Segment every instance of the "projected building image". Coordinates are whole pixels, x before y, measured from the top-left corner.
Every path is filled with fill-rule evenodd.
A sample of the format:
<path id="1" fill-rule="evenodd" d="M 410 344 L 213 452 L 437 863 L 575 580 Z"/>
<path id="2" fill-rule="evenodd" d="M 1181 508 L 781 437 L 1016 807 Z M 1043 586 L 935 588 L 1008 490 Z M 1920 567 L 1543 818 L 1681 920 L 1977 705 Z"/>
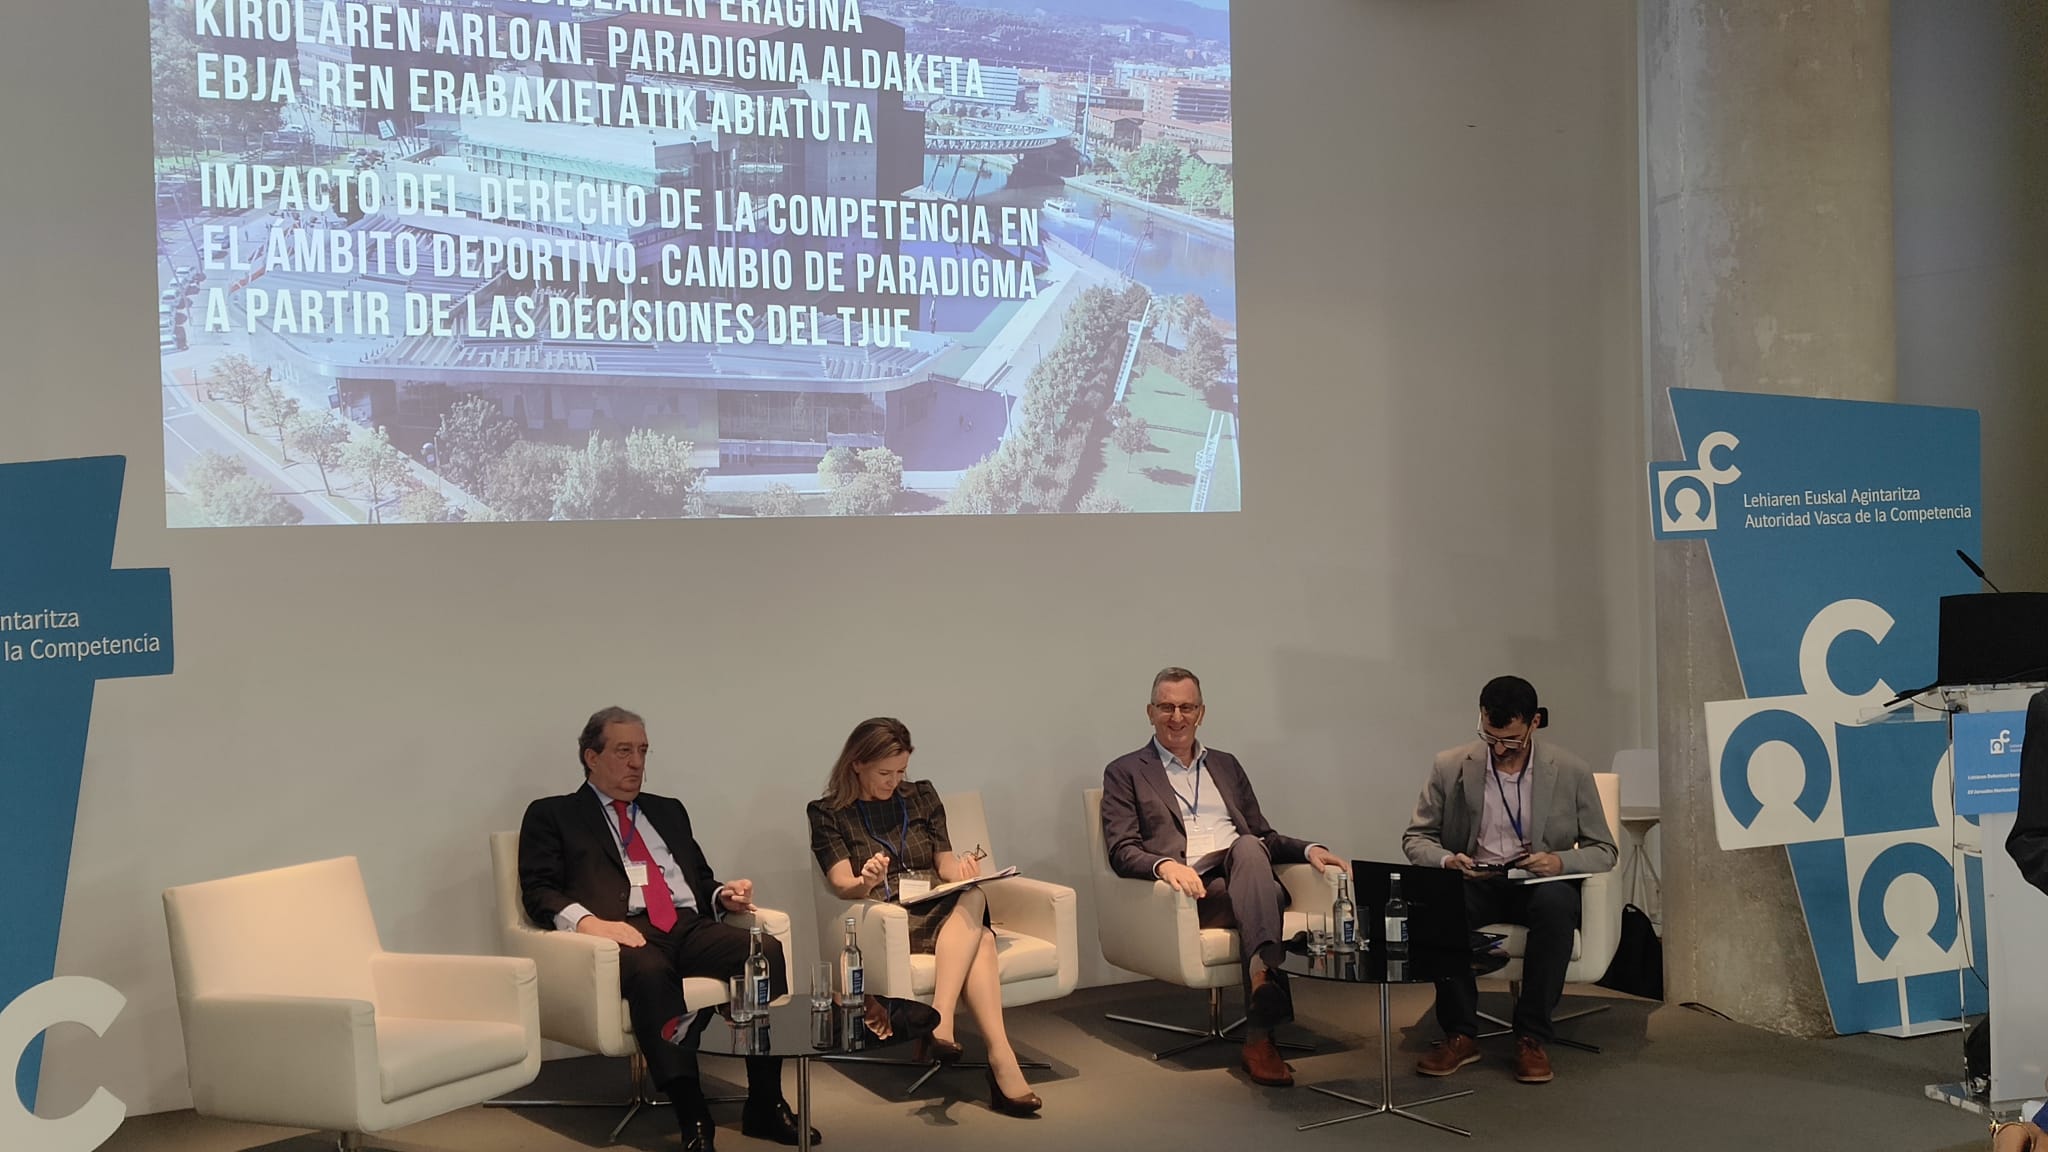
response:
<path id="1" fill-rule="evenodd" d="M 411 3 L 383 38 L 218 25 L 176 0 L 152 8 L 167 516 L 173 526 L 674 517 L 1233 510 L 1240 506 L 1227 12 L 1182 4 L 1193 22 L 1168 26 L 1119 17 L 1117 0 L 1080 14 L 908 1 L 843 6 L 837 27 L 771 27 L 693 16 L 628 15 L 491 0 Z M 603 115 L 564 118 L 565 93 L 605 93 Z M 397 77 L 391 101 L 352 81 L 381 74 Z M 861 72 L 879 59 L 903 66 L 908 80 Z M 271 84 L 289 99 L 231 99 Z"/>

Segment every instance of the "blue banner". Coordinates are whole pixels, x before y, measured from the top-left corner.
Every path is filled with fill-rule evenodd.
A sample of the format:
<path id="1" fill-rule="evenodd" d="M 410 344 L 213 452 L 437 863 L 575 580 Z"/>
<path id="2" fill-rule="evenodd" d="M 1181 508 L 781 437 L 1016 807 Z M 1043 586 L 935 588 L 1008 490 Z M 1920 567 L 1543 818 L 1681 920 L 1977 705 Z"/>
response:
<path id="1" fill-rule="evenodd" d="M 1983 984 L 1956 976 L 1982 948 L 1982 898 L 1979 871 L 1956 852 L 1946 726 L 1934 712 L 1915 724 L 1879 712 L 1891 696 L 1934 679 L 1939 599 L 1977 586 L 1954 551 L 1980 551 L 1979 420 L 1972 411 L 1711 391 L 1673 390 L 1669 399 L 1688 460 L 1651 465 L 1650 494 L 1656 538 L 1703 540 L 1711 557 L 1745 698 L 1704 704 L 1719 842 L 1724 849 L 1786 847 L 1836 1028 L 1846 1034 L 1947 1017 L 1982 1008 Z"/>
<path id="2" fill-rule="evenodd" d="M 10 891 L 7 932 L 0 934 L 0 1005 L 18 1026 L 20 1050 L 0 1051 L 0 1060 L 15 1069 L 16 1102 L 0 1098 L 0 1135 L 33 1132 L 32 1147 L 55 1149 L 98 1143 L 79 1126 L 103 1126 L 110 1112 L 100 1101 L 62 1121 L 32 1117 L 40 1059 L 40 1032 L 54 1022 L 76 1020 L 102 1030 L 120 1001 L 118 993 L 89 981 L 52 983 L 95 686 L 100 679 L 169 674 L 173 668 L 170 574 L 166 569 L 111 569 L 125 459 L 103 457 L 0 465 L 0 777 L 9 801 L 0 807 L 0 838 L 17 882 Z"/>

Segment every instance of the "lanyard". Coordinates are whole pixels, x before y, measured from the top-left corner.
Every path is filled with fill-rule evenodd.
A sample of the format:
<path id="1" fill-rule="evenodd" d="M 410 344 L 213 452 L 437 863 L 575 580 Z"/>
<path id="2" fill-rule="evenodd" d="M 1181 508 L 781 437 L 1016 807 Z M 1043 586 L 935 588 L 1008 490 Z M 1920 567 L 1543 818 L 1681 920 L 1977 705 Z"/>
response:
<path id="1" fill-rule="evenodd" d="M 864 804 L 857 806 L 869 837 L 886 848 L 892 849 L 892 861 L 901 861 L 905 869 L 909 866 L 906 859 L 908 847 L 908 825 L 907 802 L 900 794 L 897 798 L 901 818 L 900 845 L 891 843 L 876 833 L 869 821 L 868 813 Z"/>
<path id="2" fill-rule="evenodd" d="M 1179 792 L 1178 788 L 1169 781 L 1169 786 L 1173 791 L 1176 799 L 1187 806 L 1189 820 L 1199 824 L 1198 810 L 1200 805 L 1202 772 L 1198 767 L 1193 773 L 1194 777 L 1193 800 L 1189 800 Z"/>
<path id="3" fill-rule="evenodd" d="M 638 808 L 637 800 L 628 805 L 626 819 L 615 819 L 622 857 L 630 859 L 630 846 L 635 838 Z M 616 809 L 609 802 L 606 806 L 616 813 Z"/>
<path id="4" fill-rule="evenodd" d="M 1189 767 L 1194 780 L 1192 801 L 1182 794 L 1169 776 L 1169 787 L 1178 801 L 1187 806 L 1189 820 L 1199 824 L 1198 810 L 1200 804 L 1204 754 L 1197 754 L 1194 758 L 1196 763 Z"/>
<path id="5" fill-rule="evenodd" d="M 1532 765 L 1526 763 L 1522 773 L 1518 774 L 1514 808 L 1509 809 L 1506 792 L 1501 782 L 1501 774 L 1489 759 L 1489 769 L 1502 800 L 1503 808 L 1510 820 L 1514 831 L 1521 845 L 1527 850 L 1531 845 L 1523 827 L 1523 793 L 1528 773 Z"/>

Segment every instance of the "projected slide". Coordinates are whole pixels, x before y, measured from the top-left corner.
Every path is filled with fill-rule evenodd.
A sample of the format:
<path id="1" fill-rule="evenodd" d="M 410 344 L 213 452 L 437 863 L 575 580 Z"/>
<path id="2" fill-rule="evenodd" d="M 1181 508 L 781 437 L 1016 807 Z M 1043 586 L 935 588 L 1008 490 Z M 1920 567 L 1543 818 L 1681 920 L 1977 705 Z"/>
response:
<path id="1" fill-rule="evenodd" d="M 162 404 L 168 524 L 206 526 L 840 515 L 1231 511 L 1240 507 L 1229 0 L 153 0 L 151 19 Z"/>

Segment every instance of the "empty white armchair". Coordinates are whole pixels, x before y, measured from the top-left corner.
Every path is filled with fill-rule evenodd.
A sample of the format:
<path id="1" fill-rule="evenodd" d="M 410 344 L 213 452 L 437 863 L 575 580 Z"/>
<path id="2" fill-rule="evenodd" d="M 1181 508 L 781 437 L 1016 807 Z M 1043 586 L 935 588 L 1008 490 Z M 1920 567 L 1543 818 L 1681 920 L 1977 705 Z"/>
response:
<path id="1" fill-rule="evenodd" d="M 1063 997 L 1071 993 L 1078 983 L 1078 942 L 1075 893 L 1072 888 L 1018 875 L 983 886 L 995 935 L 1004 1006 L 1016 1006 Z M 819 958 L 835 960 L 843 944 L 845 917 L 854 917 L 865 970 L 866 991 L 876 995 L 930 1001 L 935 983 L 935 961 L 931 955 L 911 953 L 907 911 L 899 905 L 876 900 L 844 901 L 829 889 L 812 862 L 819 931 Z M 989 836 L 983 804 L 978 791 L 942 794 L 950 838 L 956 849 L 965 850 L 980 844 L 990 855 L 980 863 L 985 873 L 1004 867 Z"/>
<path id="2" fill-rule="evenodd" d="M 1567 984 L 1594 984 L 1604 977 L 1618 949 L 1625 892 L 1615 869 L 1581 880 L 1581 921 L 1573 943 L 1572 958 L 1565 977 Z M 1494 977 L 1507 980 L 1518 992 L 1527 931 L 1522 925 L 1492 924 L 1480 930 L 1506 936 L 1500 947 L 1511 959 Z M 1618 835 L 1621 815 L 1619 776 L 1613 773 L 1594 773 L 1594 780 L 1611 833 Z M 1608 1006 L 1603 1004 L 1553 1016 L 1554 1024 L 1603 1012 Z M 1498 1030 L 1481 1034 L 1488 1037 L 1505 1034 L 1512 1028 L 1501 1018 L 1482 1012 L 1481 1018 L 1499 1026 Z M 1597 1054 L 1598 1046 L 1558 1036 L 1553 1042 Z"/>
<path id="3" fill-rule="evenodd" d="M 533 1081 L 541 1062 L 535 965 L 516 958 L 393 954 L 382 949 L 356 859 L 347 857 L 167 889 L 163 894 L 172 965 L 195 1111 L 209 1117 L 337 1132 L 344 1147 L 359 1147 L 361 1135 L 402 1127 L 500 1095 Z"/>
<path id="4" fill-rule="evenodd" d="M 1194 1040 L 1153 1054 L 1159 1060 L 1209 1043 L 1234 1039 L 1230 1034 L 1245 1022 L 1221 1023 L 1221 992 L 1242 983 L 1238 933 L 1233 929 L 1200 927 L 1195 899 L 1176 891 L 1163 881 L 1121 877 L 1111 868 L 1101 818 L 1101 788 L 1087 789 L 1084 801 L 1100 945 L 1105 959 L 1117 967 L 1172 984 L 1209 991 L 1209 1016 L 1206 1028 L 1194 1028 L 1110 1013 L 1107 1019 L 1192 1036 Z M 1283 936 L 1290 937 L 1310 926 L 1310 916 L 1327 917 L 1336 897 L 1336 880 L 1308 863 L 1278 866 L 1275 873 L 1290 896 L 1290 907 L 1283 919 Z"/>
<path id="5" fill-rule="evenodd" d="M 538 967 L 539 1025 L 542 1038 L 601 1055 L 628 1058 L 629 1096 L 622 1101 L 512 1100 L 494 1102 L 507 1107 L 620 1107 L 626 1112 L 610 1135 L 614 1141 L 641 1107 L 657 1103 L 632 1031 L 630 1014 L 620 986 L 618 943 L 604 938 L 537 927 L 526 915 L 518 874 L 519 833 L 513 830 L 492 833 L 490 843 L 501 949 L 509 955 L 523 957 Z M 725 922 L 743 929 L 758 925 L 781 942 L 793 989 L 801 976 L 792 945 L 790 917 L 781 911 L 758 907 L 753 914 L 727 914 Z M 693 1010 L 722 1005 L 728 996 L 725 981 L 711 978 L 685 978 L 682 983 L 686 1006 Z"/>

